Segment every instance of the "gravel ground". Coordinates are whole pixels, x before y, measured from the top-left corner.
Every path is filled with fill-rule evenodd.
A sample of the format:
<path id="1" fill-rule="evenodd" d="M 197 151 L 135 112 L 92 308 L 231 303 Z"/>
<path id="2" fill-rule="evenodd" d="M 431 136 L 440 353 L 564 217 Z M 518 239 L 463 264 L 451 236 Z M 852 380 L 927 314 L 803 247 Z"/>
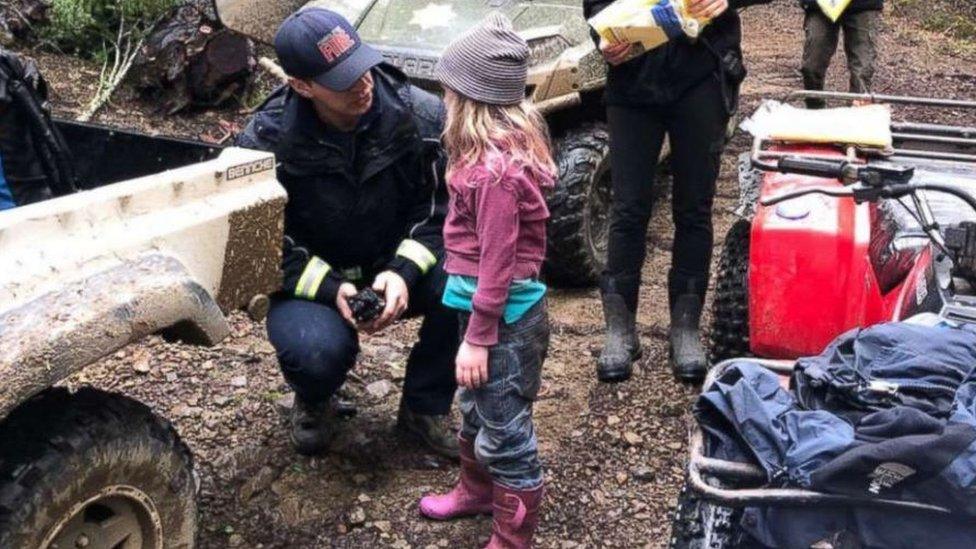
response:
<path id="1" fill-rule="evenodd" d="M 345 421 L 332 453 L 316 460 L 296 456 L 290 449 L 280 408 L 286 391 L 262 326 L 239 314 L 232 317 L 233 335 L 217 347 L 205 349 L 168 344 L 157 338 L 127 348 L 70 380 L 71 385 L 89 384 L 134 396 L 173 421 L 194 453 L 202 480 L 202 547 L 469 547 L 484 541 L 490 524 L 486 518 L 443 524 L 426 523 L 417 517 L 416 498 L 427 490 L 448 487 L 456 474 L 453 466 L 430 455 L 414 441 L 393 432 L 405 360 L 415 322 L 405 322 L 381 336 L 366 338 L 355 378 L 344 388 L 345 396 L 357 405 L 359 414 Z M 554 327 L 551 354 L 544 373 L 548 389 L 535 412 L 549 490 L 538 539 L 540 548 L 665 546 L 685 460 L 687 426 L 695 389 L 673 382 L 666 368 L 666 296 L 664 284 L 672 227 L 666 208 L 658 208 L 653 218 L 639 319 L 646 355 L 632 381 L 611 387 L 595 382 L 592 357 L 599 346 L 602 320 L 596 291 L 554 291 L 550 297 Z M 876 92 L 976 98 L 976 60 L 959 56 L 943 36 L 914 30 L 912 22 L 889 20 L 882 36 Z M 743 112 L 751 112 L 761 98 L 777 96 L 800 86 L 801 13 L 794 3 L 783 2 L 745 11 L 746 55 L 751 74 L 744 88 Z M 240 124 L 246 114 L 239 107 L 160 118 L 152 105 L 124 90 L 96 121 L 191 137 L 218 131 L 221 120 Z M 55 108 L 62 116 L 77 113 L 91 90 L 98 68 L 62 56 L 39 54 L 39 60 L 52 85 Z M 749 146 L 749 138 L 737 134 L 725 157 L 716 206 L 716 260 L 737 199 L 735 157 Z M 831 72 L 832 86 L 842 90 L 847 82 L 842 61 Z M 964 120 L 961 113 L 946 113 L 943 121 Z"/>

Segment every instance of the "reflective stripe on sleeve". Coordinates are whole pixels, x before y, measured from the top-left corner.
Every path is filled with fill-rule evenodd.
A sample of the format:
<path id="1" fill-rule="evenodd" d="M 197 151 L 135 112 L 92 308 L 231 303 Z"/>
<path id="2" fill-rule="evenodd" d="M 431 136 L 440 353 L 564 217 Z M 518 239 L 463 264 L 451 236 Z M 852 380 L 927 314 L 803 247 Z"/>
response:
<path id="1" fill-rule="evenodd" d="M 422 274 L 426 274 L 437 262 L 436 258 L 430 250 L 416 240 L 408 239 L 402 241 L 395 255 L 406 258 L 413 262 L 419 267 Z"/>
<path id="2" fill-rule="evenodd" d="M 321 284 L 330 271 L 332 267 L 315 255 L 307 264 L 295 288 L 295 296 L 301 298 L 310 300 L 314 300 Z"/>

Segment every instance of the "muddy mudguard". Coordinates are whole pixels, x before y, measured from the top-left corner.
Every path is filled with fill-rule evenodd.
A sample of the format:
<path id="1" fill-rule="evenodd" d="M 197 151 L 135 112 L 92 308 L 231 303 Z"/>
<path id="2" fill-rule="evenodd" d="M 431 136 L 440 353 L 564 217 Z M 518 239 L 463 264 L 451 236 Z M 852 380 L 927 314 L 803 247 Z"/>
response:
<path id="1" fill-rule="evenodd" d="M 211 346 L 229 334 L 229 325 L 213 298 L 187 271 L 179 261 L 163 255 L 150 255 L 138 260 L 128 262 L 40 297 L 0 315 L 0 380 L 0 420 L 20 403 L 61 381 L 87 365 L 147 335 L 161 333 L 169 338 Z"/>

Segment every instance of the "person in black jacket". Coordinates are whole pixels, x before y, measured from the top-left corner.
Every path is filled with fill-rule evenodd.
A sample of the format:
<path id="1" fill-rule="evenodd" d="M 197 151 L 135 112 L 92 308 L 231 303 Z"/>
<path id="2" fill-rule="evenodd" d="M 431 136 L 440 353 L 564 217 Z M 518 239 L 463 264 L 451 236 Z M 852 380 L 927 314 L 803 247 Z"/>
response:
<path id="1" fill-rule="evenodd" d="M 70 152 L 60 133 L 51 120 L 48 102 L 48 86 L 33 60 L 0 48 L 0 210 L 26 205 L 75 191 L 74 168 Z"/>
<path id="2" fill-rule="evenodd" d="M 402 316 L 425 315 L 417 343 L 409 356 L 398 424 L 421 437 L 435 452 L 456 457 L 457 441 L 448 417 L 455 390 L 454 359 L 457 349 L 458 318 L 440 303 L 446 276 L 442 268 L 446 189 L 442 182 L 444 164 L 440 139 L 445 113 L 441 99 L 410 84 L 402 73 L 383 63 L 381 55 L 360 40 L 354 28 L 341 16 L 325 9 L 315 8 L 298 11 L 281 24 L 274 46 L 290 84 L 274 92 L 249 123 L 237 142 L 241 146 L 275 152 L 279 164 L 277 176 L 290 195 L 285 213 L 284 284 L 274 297 L 267 321 L 269 339 L 276 350 L 284 376 L 296 393 L 291 435 L 297 451 L 307 454 L 322 452 L 331 437 L 332 397 L 343 383 L 359 352 L 358 332 L 377 333 Z M 368 285 L 385 298 L 386 308 L 376 320 L 357 325 L 347 299 Z"/>
<path id="3" fill-rule="evenodd" d="M 806 37 L 803 51 L 802 72 L 805 90 L 823 90 L 827 71 L 838 44 L 839 35 L 842 28 L 850 78 L 849 89 L 852 93 L 869 93 L 875 68 L 876 54 L 876 36 L 880 29 L 883 0 L 853 0 L 835 24 L 821 10 L 815 0 L 800 0 L 805 12 L 804 28 Z M 821 108 L 825 103 L 821 100 L 808 98 L 807 103 L 810 108 Z"/>
<path id="4" fill-rule="evenodd" d="M 597 364 L 598 379 L 609 382 L 626 380 L 631 376 L 632 363 L 640 357 L 641 349 L 635 326 L 641 271 L 646 253 L 646 234 L 652 206 L 652 184 L 658 158 L 666 135 L 670 139 L 673 182 L 672 212 L 675 228 L 668 285 L 671 322 L 669 351 L 673 372 L 680 380 L 701 380 L 708 366 L 699 337 L 699 321 L 708 280 L 713 241 L 711 209 L 728 122 L 738 101 L 738 88 L 745 75 L 741 50 L 741 24 L 735 9 L 770 0 L 687 0 L 688 9 L 695 18 L 713 18 L 696 40 L 681 36 L 648 52 L 635 55 L 634 45 L 600 45 L 610 66 L 605 97 L 611 140 L 610 150 L 613 199 L 607 266 L 600 285 L 607 331 L 606 342 Z M 583 0 L 585 14 L 588 19 L 610 4 L 612 0 Z"/>

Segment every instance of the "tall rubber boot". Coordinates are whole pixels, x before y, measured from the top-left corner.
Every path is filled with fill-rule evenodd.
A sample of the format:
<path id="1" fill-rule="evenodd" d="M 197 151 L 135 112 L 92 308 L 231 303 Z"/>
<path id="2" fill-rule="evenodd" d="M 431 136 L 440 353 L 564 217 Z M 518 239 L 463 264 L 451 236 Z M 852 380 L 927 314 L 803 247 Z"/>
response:
<path id="1" fill-rule="evenodd" d="M 544 485 L 530 490 L 514 490 L 495 483 L 493 487 L 493 512 L 492 535 L 485 549 L 530 549 L 535 531 L 539 523 L 539 512 L 545 492 Z"/>
<path id="2" fill-rule="evenodd" d="M 633 363 L 643 355 L 635 324 L 635 313 L 628 305 L 623 294 L 617 290 L 617 284 L 610 278 L 603 286 L 601 293 L 606 327 L 606 335 L 605 344 L 597 363 L 597 374 L 599 381 L 608 383 L 625 381 L 631 377 Z"/>
<path id="3" fill-rule="evenodd" d="M 460 459 L 460 473 L 458 482 L 453 489 L 445 494 L 432 494 L 424 496 L 420 501 L 419 508 L 422 515 L 435 520 L 447 520 L 455 518 L 480 514 L 492 514 L 493 489 L 491 477 L 487 469 L 476 460 L 473 442 L 458 435 Z"/>
<path id="4" fill-rule="evenodd" d="M 669 338 L 669 355 L 673 374 L 679 381 L 694 383 L 700 383 L 704 378 L 708 369 L 707 357 L 700 338 L 700 321 L 703 300 L 700 295 L 692 293 L 679 295 L 674 299 L 671 309 L 671 322 Z"/>

